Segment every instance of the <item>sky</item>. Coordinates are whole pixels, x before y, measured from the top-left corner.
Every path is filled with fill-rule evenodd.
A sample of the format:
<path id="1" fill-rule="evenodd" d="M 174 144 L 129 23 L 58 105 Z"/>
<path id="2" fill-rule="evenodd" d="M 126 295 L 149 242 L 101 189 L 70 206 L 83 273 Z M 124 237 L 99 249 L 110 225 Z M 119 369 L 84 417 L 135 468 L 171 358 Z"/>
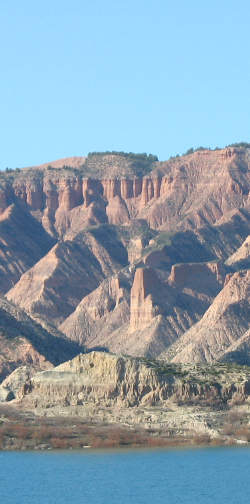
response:
<path id="1" fill-rule="evenodd" d="M 213 148 L 241 141 L 250 141 L 250 3 L 246 0 L 213 0 L 209 2 L 176 0 L 87 0 L 0 0 L 0 169 L 30 166 L 64 157 L 86 155 L 90 152 L 112 150 L 153 153 L 164 160 L 191 147 L 206 146 Z"/>

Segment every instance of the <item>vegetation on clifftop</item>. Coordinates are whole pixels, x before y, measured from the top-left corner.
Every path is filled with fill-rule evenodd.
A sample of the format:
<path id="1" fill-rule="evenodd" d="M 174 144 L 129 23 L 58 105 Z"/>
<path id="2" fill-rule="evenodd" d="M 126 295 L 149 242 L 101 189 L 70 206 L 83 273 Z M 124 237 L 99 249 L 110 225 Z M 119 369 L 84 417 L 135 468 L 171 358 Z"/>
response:
<path id="1" fill-rule="evenodd" d="M 106 167 L 114 165 L 122 169 L 119 174 L 119 169 L 116 176 L 121 176 L 132 175 L 141 177 L 152 171 L 154 163 L 158 161 L 158 157 L 156 155 L 144 153 L 137 153 L 118 151 L 108 151 L 104 152 L 90 152 L 83 167 L 84 171 L 87 168 L 91 168 L 91 172 L 93 172 L 93 169 L 105 172 Z"/>

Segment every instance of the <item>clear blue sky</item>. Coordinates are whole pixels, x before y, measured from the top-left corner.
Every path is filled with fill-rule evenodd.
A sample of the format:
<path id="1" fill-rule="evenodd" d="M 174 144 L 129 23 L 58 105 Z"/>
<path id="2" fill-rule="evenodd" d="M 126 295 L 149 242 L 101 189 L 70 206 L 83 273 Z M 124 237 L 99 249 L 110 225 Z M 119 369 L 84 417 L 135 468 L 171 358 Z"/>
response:
<path id="1" fill-rule="evenodd" d="M 250 3 L 246 0 L 174 1 L 162 0 L 21 0 L 0 0 L 0 44 L 1 50 L 0 75 L 0 168 L 28 166 L 71 155 L 84 155 L 93 150 L 121 150 L 156 154 L 162 159 L 200 145 L 215 147 L 238 141 L 250 141 Z"/>

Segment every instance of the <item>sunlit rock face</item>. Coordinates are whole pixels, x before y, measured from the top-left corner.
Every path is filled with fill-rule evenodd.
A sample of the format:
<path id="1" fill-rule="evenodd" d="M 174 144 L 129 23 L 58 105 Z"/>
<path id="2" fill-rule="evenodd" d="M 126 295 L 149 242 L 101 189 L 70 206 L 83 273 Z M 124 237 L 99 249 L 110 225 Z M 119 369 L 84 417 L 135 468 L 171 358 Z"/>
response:
<path id="1" fill-rule="evenodd" d="M 214 151 L 204 150 L 163 162 L 143 156 L 109 153 L 64 159 L 40 166 L 3 172 L 0 178 L 0 292 L 31 316 L 62 330 L 68 339 L 84 345 L 89 349 L 99 348 L 127 355 L 203 361 L 223 359 L 224 353 L 235 355 L 247 347 L 249 322 L 246 316 L 248 291 L 246 287 L 248 279 L 244 272 L 249 270 L 249 232 L 250 227 L 249 172 L 250 160 L 249 149 L 233 147 Z M 244 275 L 236 278 L 242 296 L 232 305 L 223 297 L 225 292 L 230 299 L 228 284 L 234 293 L 232 273 Z M 211 327 L 218 341 L 218 349 L 209 332 Z M 220 298 L 227 308 L 224 314 Z"/>
<path id="2" fill-rule="evenodd" d="M 144 175 L 136 176 L 136 165 L 121 156 L 109 155 L 95 156 L 89 160 L 82 158 L 72 158 L 58 161 L 50 164 L 23 170 L 3 181 L 0 191 L 0 211 L 3 212 L 9 204 L 19 201 L 40 220 L 47 231 L 54 236 L 58 233 L 62 236 L 75 226 L 77 218 L 82 222 L 81 229 L 94 223 L 107 222 L 115 225 L 127 224 L 131 218 L 145 218 L 150 226 L 156 229 L 160 226 L 170 230 L 178 226 L 184 229 L 200 227 L 207 223 L 213 224 L 220 220 L 225 214 L 233 209 L 246 207 L 249 203 L 249 156 L 245 149 L 229 148 L 216 151 L 200 151 L 190 155 L 163 162 L 154 162 L 151 167 L 151 172 Z"/>

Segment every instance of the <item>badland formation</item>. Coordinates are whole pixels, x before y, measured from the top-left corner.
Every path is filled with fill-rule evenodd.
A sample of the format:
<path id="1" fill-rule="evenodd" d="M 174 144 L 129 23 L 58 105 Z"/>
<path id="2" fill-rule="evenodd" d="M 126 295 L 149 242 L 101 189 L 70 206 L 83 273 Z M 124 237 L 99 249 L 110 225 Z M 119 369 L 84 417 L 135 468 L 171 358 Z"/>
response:
<path id="1" fill-rule="evenodd" d="M 42 418 L 74 417 L 103 424 L 118 424 L 150 430 L 152 436 L 190 435 L 196 431 L 213 439 L 227 437 L 225 426 L 229 413 L 238 415 L 237 429 L 245 432 L 241 442 L 249 438 L 250 391 L 250 146 L 240 144 L 217 150 L 202 149 L 160 163 L 155 156 L 118 153 L 91 153 L 86 158 L 74 157 L 34 167 L 0 172 L 0 396 L 3 426 L 10 420 L 7 412 Z M 11 434 L 1 437 L 3 447 L 11 447 Z"/>

